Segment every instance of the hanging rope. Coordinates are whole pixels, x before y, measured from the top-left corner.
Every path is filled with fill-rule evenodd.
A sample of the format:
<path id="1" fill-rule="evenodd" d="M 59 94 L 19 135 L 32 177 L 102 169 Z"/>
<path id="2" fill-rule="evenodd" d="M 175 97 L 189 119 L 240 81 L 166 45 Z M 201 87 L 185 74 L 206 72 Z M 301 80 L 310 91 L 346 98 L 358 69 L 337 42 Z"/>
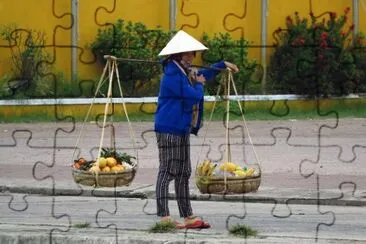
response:
<path id="1" fill-rule="evenodd" d="M 109 77 L 109 84 L 107 94 L 107 101 L 105 105 L 104 116 L 103 121 L 102 132 L 99 147 L 97 159 L 99 159 L 100 158 L 103 145 L 105 129 L 106 121 L 108 113 L 109 102 L 110 103 L 112 103 L 112 92 L 113 78 L 113 74 L 116 67 L 116 62 L 107 62 L 110 66 L 111 64 L 111 71 Z M 99 160 L 97 160 L 97 165 L 99 168 Z"/>
<path id="2" fill-rule="evenodd" d="M 205 144 L 206 139 L 208 131 L 208 129 L 210 126 L 212 122 L 213 113 L 214 113 L 216 107 L 217 101 L 217 99 L 215 99 L 210 115 L 207 126 L 206 127 L 204 135 L 203 141 L 200 152 L 199 152 L 196 165 L 196 170 L 197 168 L 197 166 L 200 161 L 200 156 L 202 153 L 204 144 Z M 217 91 L 216 98 L 218 98 L 222 87 L 222 84 L 220 83 Z"/>
<path id="3" fill-rule="evenodd" d="M 110 74 L 110 68 L 109 61 L 107 61 L 107 63 L 104 68 L 103 71 L 102 75 L 99 81 L 93 98 L 91 103 L 89 107 L 86 115 L 82 124 L 82 126 L 79 134 L 73 151 L 72 157 L 70 161 L 73 162 L 75 155 L 76 150 L 78 145 L 79 145 L 80 139 L 82 137 L 85 125 L 88 119 L 92 108 L 94 103 L 95 103 L 96 97 L 101 87 L 102 87 L 106 80 L 104 78 L 108 67 Z"/>
<path id="4" fill-rule="evenodd" d="M 237 101 L 240 111 L 243 121 L 243 123 L 247 133 L 249 141 L 252 147 L 253 152 L 255 156 L 257 164 L 258 164 L 259 172 L 260 174 L 261 172 L 260 164 L 259 162 L 259 158 L 257 154 L 251 137 L 250 134 L 246 121 L 245 117 L 244 116 L 244 112 L 241 105 L 240 101 Z M 235 83 L 233 77 L 232 73 L 230 71 L 229 73 L 229 83 L 231 80 L 233 87 L 234 91 L 236 96 L 238 96 L 238 94 Z"/>
<path id="5" fill-rule="evenodd" d="M 134 161 L 132 166 L 134 167 L 137 165 L 138 157 L 138 152 L 136 144 L 136 139 L 134 131 L 128 115 L 126 105 L 124 101 L 123 93 L 119 76 L 119 72 L 117 68 L 116 71 L 117 81 L 120 93 L 122 99 L 122 103 L 125 115 L 128 123 L 129 133 L 133 143 L 133 148 L 135 152 L 136 157 L 136 161 L 135 162 Z M 116 62 L 116 59 L 114 59 L 114 62 Z"/>

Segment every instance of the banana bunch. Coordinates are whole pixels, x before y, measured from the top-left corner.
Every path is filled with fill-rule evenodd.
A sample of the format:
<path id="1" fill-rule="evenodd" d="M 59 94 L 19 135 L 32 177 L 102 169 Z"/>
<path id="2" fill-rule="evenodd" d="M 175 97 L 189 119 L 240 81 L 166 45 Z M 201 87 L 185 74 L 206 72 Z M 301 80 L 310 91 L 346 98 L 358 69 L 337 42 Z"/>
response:
<path id="1" fill-rule="evenodd" d="M 217 164 L 212 163 L 210 160 L 204 160 L 203 163 L 198 164 L 197 169 L 198 175 L 203 176 L 209 176 L 213 174 L 215 167 L 216 169 Z"/>
<path id="2" fill-rule="evenodd" d="M 239 166 L 234 163 L 230 162 L 226 162 L 222 164 L 221 163 L 220 170 L 223 171 L 230 172 L 234 172 L 237 168 Z"/>

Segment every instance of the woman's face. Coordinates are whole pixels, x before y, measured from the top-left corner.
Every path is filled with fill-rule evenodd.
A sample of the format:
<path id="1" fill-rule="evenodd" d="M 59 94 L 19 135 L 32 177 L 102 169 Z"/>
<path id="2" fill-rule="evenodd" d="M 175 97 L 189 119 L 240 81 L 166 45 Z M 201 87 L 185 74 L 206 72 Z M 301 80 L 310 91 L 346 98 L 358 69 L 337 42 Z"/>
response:
<path id="1" fill-rule="evenodd" d="M 195 52 L 186 52 L 182 54 L 182 63 L 186 65 L 187 63 L 187 65 L 191 65 L 195 57 Z"/>

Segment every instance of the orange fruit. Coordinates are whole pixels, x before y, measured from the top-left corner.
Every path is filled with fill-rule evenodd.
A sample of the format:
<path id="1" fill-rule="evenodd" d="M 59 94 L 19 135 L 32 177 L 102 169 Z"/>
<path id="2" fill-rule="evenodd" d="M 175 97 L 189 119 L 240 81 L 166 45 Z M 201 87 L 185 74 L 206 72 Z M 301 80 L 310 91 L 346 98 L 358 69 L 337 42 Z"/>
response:
<path id="1" fill-rule="evenodd" d="M 112 169 L 108 166 L 105 166 L 102 170 L 102 172 L 110 172 L 111 170 Z"/>
<path id="2" fill-rule="evenodd" d="M 113 167 L 117 165 L 117 160 L 116 159 L 112 157 L 108 157 L 107 159 L 106 157 L 107 164 L 109 167 Z"/>
<path id="3" fill-rule="evenodd" d="M 117 166 L 113 166 L 111 169 L 112 172 L 122 172 L 124 169 L 125 168 L 121 165 L 115 165 Z"/>
<path id="4" fill-rule="evenodd" d="M 80 158 L 78 161 L 79 165 L 82 165 L 86 163 L 86 160 L 84 158 Z"/>
<path id="5" fill-rule="evenodd" d="M 78 169 L 80 168 L 80 164 L 77 162 L 73 164 L 73 168 Z"/>

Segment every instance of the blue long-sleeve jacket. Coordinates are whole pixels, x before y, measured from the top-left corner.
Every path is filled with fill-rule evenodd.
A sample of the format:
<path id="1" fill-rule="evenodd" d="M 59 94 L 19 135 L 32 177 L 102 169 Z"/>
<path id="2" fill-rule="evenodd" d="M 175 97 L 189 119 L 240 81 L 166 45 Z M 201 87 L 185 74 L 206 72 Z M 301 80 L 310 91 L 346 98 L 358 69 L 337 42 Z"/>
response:
<path id="1" fill-rule="evenodd" d="M 200 128 L 203 114 L 204 90 L 203 85 L 197 82 L 192 84 L 183 70 L 173 61 L 169 61 L 165 67 L 163 76 L 161 80 L 157 108 L 155 115 L 155 132 L 168 133 L 178 135 L 185 135 L 191 133 L 197 135 Z M 206 80 L 210 80 L 220 72 L 210 69 L 202 69 L 196 74 L 199 75 L 203 74 Z M 195 105 L 198 105 L 198 116 L 197 123 L 192 127 L 192 116 Z M 221 68 L 226 68 L 224 61 L 212 65 L 212 67 Z"/>

